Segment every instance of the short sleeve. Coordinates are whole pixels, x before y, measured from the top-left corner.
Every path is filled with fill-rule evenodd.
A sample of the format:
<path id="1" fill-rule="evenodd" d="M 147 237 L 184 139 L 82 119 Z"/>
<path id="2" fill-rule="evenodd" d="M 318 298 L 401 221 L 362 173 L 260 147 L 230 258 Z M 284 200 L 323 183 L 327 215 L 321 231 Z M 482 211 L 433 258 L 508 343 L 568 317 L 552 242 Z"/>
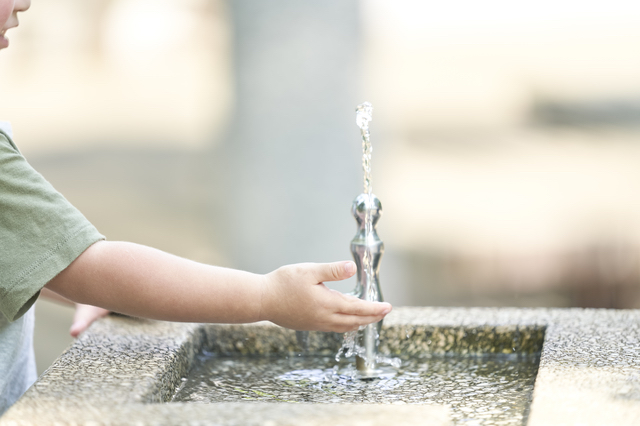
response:
<path id="1" fill-rule="evenodd" d="M 36 300 L 42 288 L 94 243 L 104 238 L 88 220 L 59 193 L 38 173 L 31 167 L 8 136 L 0 130 L 0 311 L 10 321 L 14 321 L 26 312 Z"/>

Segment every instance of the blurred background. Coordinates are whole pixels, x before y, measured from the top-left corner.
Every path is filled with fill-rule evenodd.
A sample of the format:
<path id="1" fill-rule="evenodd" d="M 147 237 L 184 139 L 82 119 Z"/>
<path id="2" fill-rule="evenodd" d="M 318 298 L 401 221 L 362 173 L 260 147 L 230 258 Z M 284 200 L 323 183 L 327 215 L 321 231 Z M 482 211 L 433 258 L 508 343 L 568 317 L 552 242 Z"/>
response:
<path id="1" fill-rule="evenodd" d="M 134 241 L 196 260 L 264 273 L 291 262 L 347 260 L 356 223 L 350 213 L 351 202 L 362 190 L 361 149 L 354 108 L 365 100 L 372 103 L 373 189 L 385 208 L 377 230 L 387 249 L 380 268 L 384 298 L 395 305 L 599 307 L 640 308 L 640 2 L 630 1 L 541 0 L 524 5 L 501 0 L 436 2 L 364 0 L 57 0 L 35 1 L 11 36 L 11 48 L 0 55 L 0 119 L 12 122 L 15 140 L 29 161 L 110 239 Z M 36 342 L 39 371 L 43 371 L 68 344 L 72 309 L 39 300 Z M 346 292 L 355 286 L 355 281 L 329 285 Z"/>

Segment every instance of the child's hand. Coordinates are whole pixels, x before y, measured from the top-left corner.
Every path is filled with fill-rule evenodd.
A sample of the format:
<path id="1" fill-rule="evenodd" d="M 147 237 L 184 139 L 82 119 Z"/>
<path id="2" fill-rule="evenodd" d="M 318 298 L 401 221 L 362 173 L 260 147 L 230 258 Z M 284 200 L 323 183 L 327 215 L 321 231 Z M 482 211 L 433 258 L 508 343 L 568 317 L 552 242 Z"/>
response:
<path id="1" fill-rule="evenodd" d="M 76 309 L 70 331 L 71 336 L 75 338 L 84 331 L 96 320 L 107 315 L 110 311 L 99 307 L 82 304 L 76 304 Z"/>
<path id="2" fill-rule="evenodd" d="M 379 321 L 392 310 L 390 303 L 367 302 L 326 287 L 322 281 L 337 281 L 351 277 L 357 271 L 354 262 L 337 262 L 329 264 L 316 264 L 308 263 L 284 266 L 266 275 L 266 281 L 262 294 L 262 308 L 261 317 L 284 327 L 299 330 L 309 330 L 343 332 L 354 330 L 360 326 Z"/>

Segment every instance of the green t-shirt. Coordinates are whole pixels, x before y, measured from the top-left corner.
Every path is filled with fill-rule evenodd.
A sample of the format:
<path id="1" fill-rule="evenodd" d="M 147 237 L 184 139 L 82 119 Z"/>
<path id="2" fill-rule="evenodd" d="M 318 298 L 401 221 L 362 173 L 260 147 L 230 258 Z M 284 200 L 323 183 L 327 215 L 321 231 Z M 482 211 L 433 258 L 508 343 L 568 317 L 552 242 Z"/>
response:
<path id="1" fill-rule="evenodd" d="M 33 305 L 41 289 L 92 244 L 104 238 L 89 221 L 28 164 L 4 129 L 6 123 L 0 123 L 0 170 L 0 392 L 0 416 L 33 382 L 36 376 L 33 352 Z"/>
<path id="2" fill-rule="evenodd" d="M 14 321 L 27 311 L 34 302 L 43 286 L 63 270 L 85 250 L 94 243 L 104 238 L 87 219 L 30 166 L 6 133 L 0 131 L 0 310 L 7 320 Z"/>

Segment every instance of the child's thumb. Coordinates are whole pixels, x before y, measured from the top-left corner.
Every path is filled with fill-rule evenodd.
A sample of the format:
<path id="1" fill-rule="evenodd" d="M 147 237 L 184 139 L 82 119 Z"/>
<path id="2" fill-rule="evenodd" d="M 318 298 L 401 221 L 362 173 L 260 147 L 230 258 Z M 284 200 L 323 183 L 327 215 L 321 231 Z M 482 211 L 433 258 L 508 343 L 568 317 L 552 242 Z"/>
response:
<path id="1" fill-rule="evenodd" d="M 346 279 L 354 275 L 356 271 L 356 266 L 354 262 L 350 261 L 339 262 L 320 264 L 317 265 L 316 276 L 317 282 L 332 281 L 336 281 Z"/>

